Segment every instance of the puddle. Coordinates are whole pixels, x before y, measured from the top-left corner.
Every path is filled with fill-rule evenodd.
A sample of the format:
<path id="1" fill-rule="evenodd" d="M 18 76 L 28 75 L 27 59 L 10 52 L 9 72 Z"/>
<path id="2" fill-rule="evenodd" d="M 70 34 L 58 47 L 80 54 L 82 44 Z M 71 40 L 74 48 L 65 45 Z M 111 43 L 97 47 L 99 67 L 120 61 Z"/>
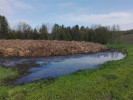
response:
<path id="1" fill-rule="evenodd" d="M 47 57 L 35 58 L 31 57 L 27 58 L 0 58 L 0 65 L 10 67 L 19 67 L 18 65 L 29 63 L 35 61 L 33 62 L 39 66 L 37 67 L 35 67 L 33 63 L 33 67 L 28 70 L 31 73 L 19 79 L 14 83 L 15 85 L 20 84 L 32 82 L 32 81 L 40 79 L 52 78 L 56 78 L 60 76 L 71 74 L 79 70 L 90 69 L 95 69 L 100 64 L 102 64 L 108 61 L 111 61 L 123 59 L 126 55 L 127 54 L 123 54 L 120 52 L 112 52 L 109 51 L 105 52 L 101 52 L 93 54 L 80 54 L 65 56 L 61 56 Z M 26 65 L 25 67 L 27 67 Z"/>

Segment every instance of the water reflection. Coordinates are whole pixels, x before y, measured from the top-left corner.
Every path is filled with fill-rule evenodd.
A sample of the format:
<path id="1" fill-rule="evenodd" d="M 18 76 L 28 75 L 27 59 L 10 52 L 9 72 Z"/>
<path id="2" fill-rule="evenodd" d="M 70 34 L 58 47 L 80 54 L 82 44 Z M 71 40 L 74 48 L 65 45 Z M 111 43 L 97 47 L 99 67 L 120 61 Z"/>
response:
<path id="1" fill-rule="evenodd" d="M 122 52 L 99 52 L 101 53 L 91 54 L 81 54 L 66 56 L 57 56 L 53 57 L 35 58 L 29 58 L 23 59 L 25 58 L 13 59 L 3 60 L 3 63 L 2 63 L 0 59 L 0 64 L 4 64 L 7 66 L 7 65 L 14 66 L 19 63 L 26 63 L 26 61 L 36 61 L 36 64 L 39 64 L 39 67 L 37 67 L 29 69 L 30 74 L 19 79 L 15 82 L 15 84 L 19 84 L 31 82 L 37 79 L 53 78 L 57 78 L 57 77 L 70 74 L 79 70 L 89 69 L 93 69 L 97 68 L 97 65 L 102 64 L 108 61 L 119 60 L 125 57 L 127 55 L 120 53 Z M 7 60 L 10 63 L 6 64 Z"/>

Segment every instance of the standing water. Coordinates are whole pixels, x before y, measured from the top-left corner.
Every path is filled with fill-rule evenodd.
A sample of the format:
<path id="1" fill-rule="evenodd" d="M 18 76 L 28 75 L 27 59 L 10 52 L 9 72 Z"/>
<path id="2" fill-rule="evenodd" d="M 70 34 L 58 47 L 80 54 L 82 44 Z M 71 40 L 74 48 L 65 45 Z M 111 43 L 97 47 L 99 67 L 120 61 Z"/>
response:
<path id="1" fill-rule="evenodd" d="M 15 81 L 16 86 L 18 84 L 28 83 L 38 79 L 55 78 L 59 77 L 60 76 L 67 75 L 75 72 L 79 70 L 90 69 L 95 69 L 100 64 L 102 64 L 108 61 L 111 61 L 123 59 L 126 55 L 127 54 L 123 54 L 120 52 L 112 52 L 106 51 L 108 52 L 101 52 L 93 54 L 80 54 L 65 56 L 56 56 L 52 57 L 34 58 L 1 58 L 0 61 L 0 65 L 7 66 L 11 66 L 15 67 L 18 64 L 22 65 L 21 64 L 30 62 L 31 61 L 35 61 L 35 63 L 39 65 L 38 67 L 34 67 L 29 69 L 30 74 L 21 78 Z"/>

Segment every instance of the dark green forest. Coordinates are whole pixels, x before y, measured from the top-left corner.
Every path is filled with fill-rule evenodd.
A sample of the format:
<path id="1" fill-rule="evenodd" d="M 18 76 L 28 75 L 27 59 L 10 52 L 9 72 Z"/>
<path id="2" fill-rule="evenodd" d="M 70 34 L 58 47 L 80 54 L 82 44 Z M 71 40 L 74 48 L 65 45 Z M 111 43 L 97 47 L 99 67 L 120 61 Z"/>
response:
<path id="1" fill-rule="evenodd" d="M 48 32 L 48 28 L 47 25 L 43 24 L 39 27 L 33 28 L 29 25 L 26 23 L 22 22 L 18 23 L 15 29 L 11 29 L 5 16 L 1 16 L 0 14 L 0 39 L 26 39 L 43 40 L 57 40 L 74 41 L 84 41 L 95 42 L 105 44 L 109 43 L 120 42 L 118 41 L 121 35 L 129 34 L 133 32 L 133 30 L 124 31 L 120 31 L 120 29 L 119 25 L 108 26 L 94 25 L 90 27 L 85 27 L 83 26 L 79 27 L 79 25 L 74 25 L 76 26 L 70 27 L 71 26 L 66 27 L 63 25 L 54 24 L 52 28 L 52 29 L 51 33 Z"/>

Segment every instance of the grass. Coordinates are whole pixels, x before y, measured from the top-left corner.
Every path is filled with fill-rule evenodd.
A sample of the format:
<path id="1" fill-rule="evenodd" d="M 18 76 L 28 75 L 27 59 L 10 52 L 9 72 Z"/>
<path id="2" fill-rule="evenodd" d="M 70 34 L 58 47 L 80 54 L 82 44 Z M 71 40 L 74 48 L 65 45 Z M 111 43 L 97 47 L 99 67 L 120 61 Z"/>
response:
<path id="1" fill-rule="evenodd" d="M 126 50 L 128 54 L 126 58 L 122 60 L 116 61 L 111 61 L 104 64 L 104 68 L 103 68 L 99 70 L 96 69 L 92 70 L 90 69 L 81 71 L 76 73 L 77 74 L 63 76 L 58 78 L 57 79 L 48 81 L 49 80 L 38 81 L 40 82 L 31 83 L 23 85 L 14 86 L 7 84 L 9 85 L 4 85 L 3 82 L 5 83 L 5 79 L 6 80 L 11 78 L 12 79 L 18 76 L 18 72 L 16 70 L 15 72 L 11 69 L 7 69 L 0 67 L 0 100 L 6 100 L 4 99 L 11 100 L 133 100 L 133 45 L 106 45 L 109 47 L 122 48 L 123 50 L 127 49 Z"/>
<path id="2" fill-rule="evenodd" d="M 123 44 L 128 44 L 133 45 L 133 33 L 131 34 L 125 34 L 119 37 L 119 35 L 118 38 L 119 38 L 118 41 L 115 41 L 120 43 Z"/>
<path id="3" fill-rule="evenodd" d="M 0 100 L 3 100 L 7 98 L 8 96 L 8 91 L 11 86 L 7 86 L 9 85 L 11 81 L 9 80 L 13 80 L 17 77 L 15 76 L 18 76 L 18 73 L 15 71 L 14 71 L 10 68 L 7 69 L 5 68 L 0 67 Z"/>
<path id="4" fill-rule="evenodd" d="M 132 42 L 133 38 L 133 34 L 129 34 L 125 35 L 122 35 L 121 40 L 122 38 L 121 43 L 129 44 L 133 44 L 133 40 Z"/>

